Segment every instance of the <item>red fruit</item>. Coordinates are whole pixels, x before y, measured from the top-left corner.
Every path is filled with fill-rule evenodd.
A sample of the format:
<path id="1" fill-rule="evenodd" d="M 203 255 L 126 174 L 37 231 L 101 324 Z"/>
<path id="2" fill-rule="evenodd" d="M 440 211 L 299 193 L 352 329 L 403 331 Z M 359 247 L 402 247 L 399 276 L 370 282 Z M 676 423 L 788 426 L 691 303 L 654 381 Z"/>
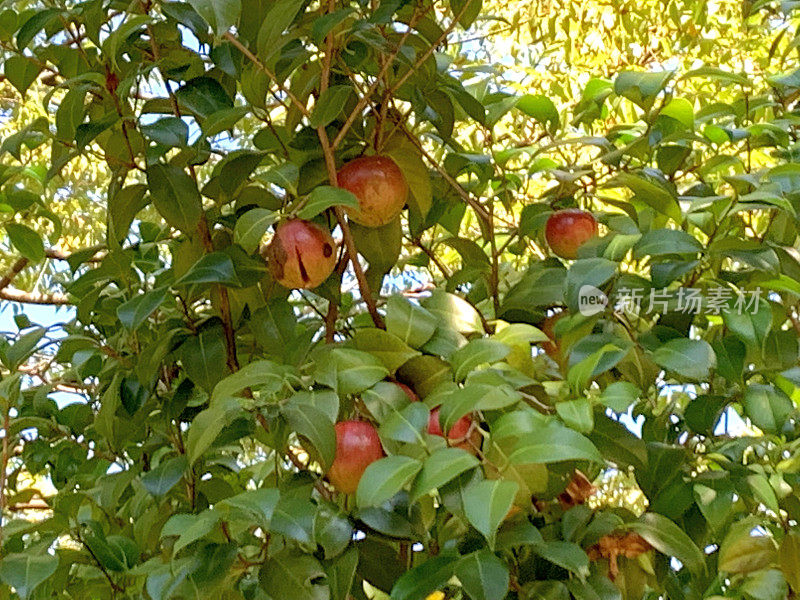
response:
<path id="1" fill-rule="evenodd" d="M 271 274 L 280 284 L 288 288 L 302 288 L 307 289 L 317 287 L 332 273 L 336 263 L 335 243 L 329 232 L 316 224 L 300 219 L 290 219 L 279 224 L 272 239 L 265 252 Z"/>
<path id="2" fill-rule="evenodd" d="M 408 386 L 402 383 L 398 382 L 393 382 L 399 387 L 400 387 L 412 402 L 419 401 L 419 398 L 415 392 Z"/>
<path id="3" fill-rule="evenodd" d="M 335 458 L 327 475 L 328 479 L 335 488 L 341 492 L 351 494 L 356 492 L 360 480 L 364 472 L 369 465 L 385 455 L 376 429 L 370 422 L 352 420 L 339 422 L 335 425 L 336 439 L 336 451 Z"/>
<path id="4" fill-rule="evenodd" d="M 454 424 L 448 433 L 448 440 L 452 442 L 454 441 L 459 442 L 464 441 L 469 432 L 473 421 L 469 415 L 465 415 Z M 441 427 L 439 415 L 441 409 L 438 406 L 431 410 L 429 418 L 428 431 L 429 434 L 444 437 L 444 433 Z"/>
<path id="5" fill-rule="evenodd" d="M 338 186 L 352 192 L 359 200 L 359 209 L 347 209 L 348 216 L 357 223 L 369 227 L 376 227 L 388 224 L 400 214 L 406 202 L 408 187 L 403 173 L 392 159 L 384 156 L 368 156 L 355 159 L 345 164 L 338 172 Z"/>
<path id="6" fill-rule="evenodd" d="M 547 220 L 545 231 L 545 235 L 547 242 L 554 253 L 559 256 L 566 259 L 576 259 L 578 248 L 587 241 L 598 234 L 598 224 L 591 213 L 578 209 L 567 209 L 555 212 Z"/>

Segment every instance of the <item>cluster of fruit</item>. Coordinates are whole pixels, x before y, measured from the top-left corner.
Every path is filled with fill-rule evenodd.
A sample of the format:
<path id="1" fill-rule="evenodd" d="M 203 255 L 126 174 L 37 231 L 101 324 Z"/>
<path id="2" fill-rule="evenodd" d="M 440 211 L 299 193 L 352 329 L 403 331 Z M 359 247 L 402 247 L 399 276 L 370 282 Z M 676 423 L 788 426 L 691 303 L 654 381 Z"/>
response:
<path id="1" fill-rule="evenodd" d="M 291 289 L 309 289 L 317 287 L 330 276 L 336 265 L 335 242 L 328 230 L 312 222 L 297 218 L 291 218 L 279 224 L 265 254 L 271 274 L 282 285 Z M 373 228 L 389 224 L 400 214 L 406 202 L 408 186 L 402 171 L 391 158 L 384 156 L 364 156 L 346 163 L 337 174 L 337 185 L 352 193 L 358 200 L 358 208 L 345 208 L 348 218 L 361 225 Z M 548 244 L 555 254 L 566 259 L 577 259 L 578 248 L 598 233 L 597 223 L 592 214 L 581 209 L 565 209 L 553 213 L 547 221 L 545 235 Z"/>
<path id="2" fill-rule="evenodd" d="M 335 242 L 328 230 L 307 220 L 292 218 L 279 224 L 265 254 L 271 274 L 279 283 L 288 288 L 312 289 L 318 286 L 330 276 L 336 264 Z M 402 171 L 392 159 L 384 156 L 365 156 L 346 163 L 337 174 L 337 186 L 352 193 L 358 200 L 358 208 L 345 208 L 349 219 L 366 227 L 380 227 L 393 221 L 401 212 L 406 202 L 408 187 Z"/>
<path id="3" fill-rule="evenodd" d="M 307 220 L 292 218 L 279 224 L 265 254 L 273 277 L 287 288 L 315 288 L 329 277 L 336 265 L 335 242 L 328 230 Z M 351 192 L 358 200 L 358 208 L 346 208 L 348 218 L 366 227 L 380 227 L 393 221 L 401 212 L 406 202 L 408 186 L 401 170 L 392 159 L 384 156 L 365 156 L 346 163 L 337 174 L 338 186 Z M 347 494 L 355 493 L 362 475 L 370 464 L 385 455 L 375 426 L 366 420 L 345 420 L 336 424 L 336 450 L 335 459 L 326 476 L 336 489 Z M 552 251 L 562 258 L 577 259 L 578 248 L 598 233 L 597 223 L 591 213 L 578 209 L 568 209 L 554 212 L 546 222 L 545 237 Z M 439 420 L 439 407 L 432 407 L 427 430 L 429 434 L 447 438 L 449 444 L 473 452 L 479 449 L 481 436 L 472 415 L 466 415 L 453 425 L 445 436 Z M 420 401 L 415 392 L 403 383 L 397 383 L 412 401 Z M 554 343 L 546 349 L 552 357 L 558 352 Z M 552 330 L 557 315 L 546 324 Z M 552 331 L 547 331 L 549 338 L 554 339 Z"/>
<path id="4" fill-rule="evenodd" d="M 374 425 L 368 421 L 356 420 L 345 420 L 337 423 L 335 427 L 336 437 L 336 449 L 335 458 L 327 474 L 328 481 L 339 491 L 348 494 L 355 493 L 363 473 L 369 465 L 383 457 L 384 453 L 378 433 Z M 481 435 L 477 428 L 477 424 L 470 415 L 465 415 L 451 427 L 446 436 L 449 444 L 474 453 L 480 448 Z M 427 430 L 429 434 L 445 438 L 439 419 L 439 406 L 432 408 L 430 413 Z M 416 393 L 405 384 L 395 382 L 406 394 L 412 402 L 421 401 Z"/>

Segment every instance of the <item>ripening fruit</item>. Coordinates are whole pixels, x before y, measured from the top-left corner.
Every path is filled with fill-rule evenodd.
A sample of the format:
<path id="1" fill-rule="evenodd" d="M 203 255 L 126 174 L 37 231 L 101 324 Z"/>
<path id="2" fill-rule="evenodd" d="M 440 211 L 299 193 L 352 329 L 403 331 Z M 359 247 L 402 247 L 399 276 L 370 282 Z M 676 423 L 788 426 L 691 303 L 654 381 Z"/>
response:
<path id="1" fill-rule="evenodd" d="M 454 424 L 450 429 L 447 436 L 448 441 L 450 445 L 461 448 L 470 452 L 474 452 L 479 445 L 480 441 L 480 434 L 472 428 L 473 420 L 470 415 L 465 415 Z M 428 434 L 444 437 L 444 433 L 441 426 L 440 419 L 440 407 L 437 406 L 431 410 L 428 425 Z"/>
<path id="2" fill-rule="evenodd" d="M 360 480 L 364 472 L 369 465 L 385 455 L 376 429 L 371 423 L 364 421 L 350 420 L 340 422 L 335 425 L 336 441 L 336 450 L 335 457 L 327 476 L 332 485 L 339 491 L 348 494 L 352 494 L 356 492 Z"/>
<path id="3" fill-rule="evenodd" d="M 598 235 L 598 226 L 593 214 L 580 209 L 567 209 L 555 212 L 548 218 L 545 229 L 545 237 L 548 244 L 555 254 L 566 259 L 577 259 L 578 248 L 590 239 Z"/>
<path id="4" fill-rule="evenodd" d="M 328 278 L 333 271 L 336 261 L 335 242 L 327 230 L 311 222 L 299 219 L 290 219 L 279 224 L 272 240 L 264 252 L 272 276 L 282 285 L 288 288 L 301 288 L 308 289 L 316 287 Z"/>
<path id="5" fill-rule="evenodd" d="M 359 201 L 359 209 L 347 209 L 347 214 L 353 221 L 368 227 L 377 227 L 388 224 L 398 216 L 406 203 L 408 188 L 404 175 L 398 166 L 391 158 L 383 156 L 368 156 L 355 159 L 347 163 L 339 170 L 337 179 L 339 187 L 346 189 L 355 195 Z"/>
<path id="6" fill-rule="evenodd" d="M 399 387 L 400 387 L 410 400 L 413 402 L 419 401 L 419 398 L 415 392 L 408 386 L 402 383 L 398 382 L 393 382 Z"/>

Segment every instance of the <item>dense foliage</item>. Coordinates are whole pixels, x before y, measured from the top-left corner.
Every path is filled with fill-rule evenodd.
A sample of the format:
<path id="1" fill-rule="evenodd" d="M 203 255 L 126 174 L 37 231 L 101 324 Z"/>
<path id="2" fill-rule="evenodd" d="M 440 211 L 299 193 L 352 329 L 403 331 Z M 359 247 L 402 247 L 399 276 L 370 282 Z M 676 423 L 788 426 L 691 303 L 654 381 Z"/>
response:
<path id="1" fill-rule="evenodd" d="M 4 70 L 0 155 L 0 299 L 67 307 L 58 330 L 34 324 L 16 304 L 16 330 L 0 337 L 0 403 L 4 433 L 0 463 L 0 598 L 214 598 L 283 600 L 563 599 L 720 598 L 781 600 L 800 592 L 800 346 L 800 147 L 797 140 L 800 59 L 794 3 L 677 0 L 600 3 L 364 0 L 12 1 L 0 1 L 0 45 Z M 370 214 L 338 171 L 358 158 L 378 156 L 388 173 L 382 198 L 400 190 L 408 205 Z M 551 216 L 576 208 L 589 241 L 561 246 Z"/>

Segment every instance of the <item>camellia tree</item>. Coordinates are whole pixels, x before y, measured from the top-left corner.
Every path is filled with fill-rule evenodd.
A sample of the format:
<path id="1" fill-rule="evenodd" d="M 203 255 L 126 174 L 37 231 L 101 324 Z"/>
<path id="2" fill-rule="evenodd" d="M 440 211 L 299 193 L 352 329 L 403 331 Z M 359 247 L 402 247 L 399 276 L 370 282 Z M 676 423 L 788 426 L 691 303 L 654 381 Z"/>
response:
<path id="1" fill-rule="evenodd" d="M 800 62 L 793 4 L 674 1 L 608 6 L 560 17 L 555 2 L 530 7 L 525 19 L 479 1 L 131 0 L 0 2 L 0 45 L 7 92 L 42 104 L 0 141 L 0 228 L 4 250 L 0 299 L 72 307 L 59 339 L 19 311 L 16 331 L 0 338 L 2 437 L 0 461 L 0 593 L 2 598 L 347 600 L 700 599 L 782 600 L 800 593 L 800 364 L 800 255 L 798 251 Z M 484 61 L 486 38 L 498 27 L 512 30 L 514 61 L 528 42 L 546 73 L 527 63 L 523 73 Z M 607 29 L 583 40 L 570 38 L 576 21 L 598 16 Z M 607 40 L 611 62 L 572 55 Z M 575 59 L 582 64 L 581 80 L 566 81 Z M 676 62 L 665 48 L 674 43 L 685 49 Z"/>

